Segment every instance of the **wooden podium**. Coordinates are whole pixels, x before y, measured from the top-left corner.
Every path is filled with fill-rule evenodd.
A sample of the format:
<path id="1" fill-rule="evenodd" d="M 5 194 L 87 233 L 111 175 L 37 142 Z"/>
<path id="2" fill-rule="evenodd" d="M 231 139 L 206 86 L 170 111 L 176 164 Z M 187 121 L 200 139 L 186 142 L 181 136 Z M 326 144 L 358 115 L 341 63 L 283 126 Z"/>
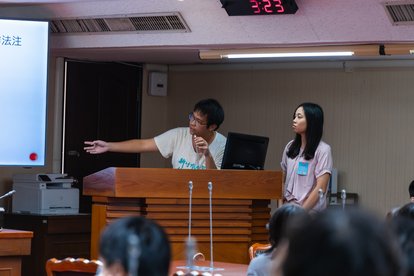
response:
<path id="1" fill-rule="evenodd" d="M 282 173 L 278 171 L 226 170 L 187 170 L 144 168 L 115 168 L 111 167 L 85 177 L 83 183 L 83 195 L 92 196 L 91 258 L 97 258 L 99 238 L 102 229 L 113 220 L 125 216 L 139 215 L 156 220 L 160 225 L 164 227 L 169 236 L 174 260 L 185 259 L 185 248 L 184 241 L 188 237 L 189 199 L 189 181 L 193 181 L 192 202 L 192 235 L 196 238 L 198 245 L 198 251 L 203 253 L 208 260 L 210 255 L 209 210 L 209 199 L 208 182 L 212 182 L 213 238 L 214 261 L 241 263 L 249 263 L 248 248 L 252 243 L 269 241 L 266 226 L 270 217 L 269 199 L 280 199 L 282 192 Z"/>

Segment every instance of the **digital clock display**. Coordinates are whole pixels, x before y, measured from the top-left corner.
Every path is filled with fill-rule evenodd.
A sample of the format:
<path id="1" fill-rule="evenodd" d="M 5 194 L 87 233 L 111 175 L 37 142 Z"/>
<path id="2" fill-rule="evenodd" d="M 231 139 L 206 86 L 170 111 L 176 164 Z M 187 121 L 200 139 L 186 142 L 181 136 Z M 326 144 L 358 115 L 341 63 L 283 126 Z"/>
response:
<path id="1" fill-rule="evenodd" d="M 295 1 L 296 0 L 221 0 L 222 6 L 225 9 L 229 16 L 250 15 L 259 15 L 282 14 L 294 14 L 299 9 Z"/>

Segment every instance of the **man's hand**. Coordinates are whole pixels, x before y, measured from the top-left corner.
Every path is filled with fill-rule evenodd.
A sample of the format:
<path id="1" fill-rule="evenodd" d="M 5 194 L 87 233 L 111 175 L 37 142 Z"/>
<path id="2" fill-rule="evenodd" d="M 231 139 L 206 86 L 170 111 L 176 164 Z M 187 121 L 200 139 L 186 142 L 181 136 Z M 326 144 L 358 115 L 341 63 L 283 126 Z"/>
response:
<path id="1" fill-rule="evenodd" d="M 204 156 L 208 156 L 210 155 L 208 142 L 203 138 L 195 135 L 193 135 L 194 143 L 197 153 L 203 154 Z"/>
<path id="2" fill-rule="evenodd" d="M 109 147 L 107 142 L 100 140 L 96 140 L 94 141 L 85 141 L 84 144 L 90 146 L 85 146 L 84 149 L 87 153 L 94 154 L 100 154 L 109 151 Z"/>

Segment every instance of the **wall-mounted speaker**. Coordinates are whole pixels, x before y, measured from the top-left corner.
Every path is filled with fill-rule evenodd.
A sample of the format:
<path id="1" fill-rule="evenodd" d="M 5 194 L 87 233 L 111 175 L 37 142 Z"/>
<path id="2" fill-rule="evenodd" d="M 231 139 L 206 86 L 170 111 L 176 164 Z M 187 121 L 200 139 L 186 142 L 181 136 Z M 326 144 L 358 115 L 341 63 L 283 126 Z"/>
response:
<path id="1" fill-rule="evenodd" d="M 167 96 L 167 80 L 168 76 L 166 72 L 149 72 L 148 89 L 148 94 L 152 96 Z"/>

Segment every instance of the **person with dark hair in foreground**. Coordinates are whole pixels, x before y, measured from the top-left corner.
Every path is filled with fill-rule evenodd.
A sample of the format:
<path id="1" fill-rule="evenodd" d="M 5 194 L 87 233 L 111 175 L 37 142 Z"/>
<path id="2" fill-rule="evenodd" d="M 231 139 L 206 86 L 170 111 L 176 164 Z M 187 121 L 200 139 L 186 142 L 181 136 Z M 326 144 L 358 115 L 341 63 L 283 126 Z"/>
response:
<path id="1" fill-rule="evenodd" d="M 360 210 L 355 209 L 346 211 L 336 210 L 330 210 L 317 214 L 309 220 L 292 221 L 287 230 L 287 245 L 285 249 L 285 259 L 281 258 L 275 262 L 280 262 L 283 276 L 368 276 L 405 276 L 405 270 L 400 249 L 389 228 L 375 217 Z"/>
<path id="2" fill-rule="evenodd" d="M 188 117 L 189 121 L 189 127 L 184 127 L 172 129 L 162 134 L 150 139 L 136 139 L 118 142 L 106 142 L 101 140 L 89 141 L 85 141 L 86 146 L 84 148 L 89 154 L 100 154 L 106 152 L 143 153 L 144 152 L 160 152 L 163 157 L 167 158 L 172 157 L 172 167 L 178 169 L 216 169 L 221 167 L 226 141 L 226 137 L 216 131 L 220 126 L 224 120 L 224 113 L 223 109 L 218 101 L 214 99 L 206 99 L 198 102 L 194 107 L 193 111 L 189 113 Z"/>
<path id="3" fill-rule="evenodd" d="M 404 216 L 410 216 L 414 217 L 414 205 L 411 205 L 409 204 L 411 203 L 414 204 L 414 179 L 410 184 L 408 189 L 410 198 L 410 203 L 407 204 L 403 206 L 396 207 L 394 208 L 386 214 L 386 218 L 389 219 L 390 219 L 395 216 L 400 216 L 401 214 Z M 402 213 L 401 212 L 400 214 L 400 209 L 404 208 L 405 209 L 401 211 Z"/>
<path id="4" fill-rule="evenodd" d="M 295 139 L 289 142 L 286 146 L 282 156 L 281 167 L 284 174 L 284 192 L 283 201 L 298 204 L 309 210 L 320 211 L 326 208 L 326 195 L 333 164 L 331 150 L 330 146 L 322 141 L 324 117 L 323 110 L 319 105 L 312 103 L 303 103 L 296 108 L 293 117 L 293 130 L 295 133 Z M 323 198 L 319 199 L 319 190 L 323 192 Z"/>
<path id="5" fill-rule="evenodd" d="M 395 212 L 394 216 L 401 217 L 405 217 L 414 220 L 414 203 L 411 202 L 404 205 Z"/>
<path id="6" fill-rule="evenodd" d="M 144 217 L 126 217 L 117 220 L 107 226 L 101 236 L 99 252 L 103 265 L 102 271 L 97 274 L 99 276 L 158 276 L 168 276 L 171 255 L 171 251 L 168 238 L 165 232 L 158 224 L 151 220 Z"/>
<path id="7" fill-rule="evenodd" d="M 247 273 L 248 276 L 263 276 L 270 275 L 271 266 L 274 253 L 278 245 L 281 240 L 286 228 L 288 221 L 294 217 L 301 216 L 306 216 L 307 213 L 301 206 L 292 204 L 286 204 L 278 208 L 272 216 L 269 222 L 269 240 L 271 248 L 262 254 L 252 259 L 249 265 Z"/>
<path id="8" fill-rule="evenodd" d="M 414 180 L 410 183 L 409 187 L 409 191 L 410 201 L 414 203 Z"/>
<path id="9" fill-rule="evenodd" d="M 406 276 L 414 276 L 414 222 L 413 218 L 401 216 L 397 215 L 393 217 L 389 223 L 392 230 L 399 244 L 404 257 L 405 264 L 407 272 Z"/>

